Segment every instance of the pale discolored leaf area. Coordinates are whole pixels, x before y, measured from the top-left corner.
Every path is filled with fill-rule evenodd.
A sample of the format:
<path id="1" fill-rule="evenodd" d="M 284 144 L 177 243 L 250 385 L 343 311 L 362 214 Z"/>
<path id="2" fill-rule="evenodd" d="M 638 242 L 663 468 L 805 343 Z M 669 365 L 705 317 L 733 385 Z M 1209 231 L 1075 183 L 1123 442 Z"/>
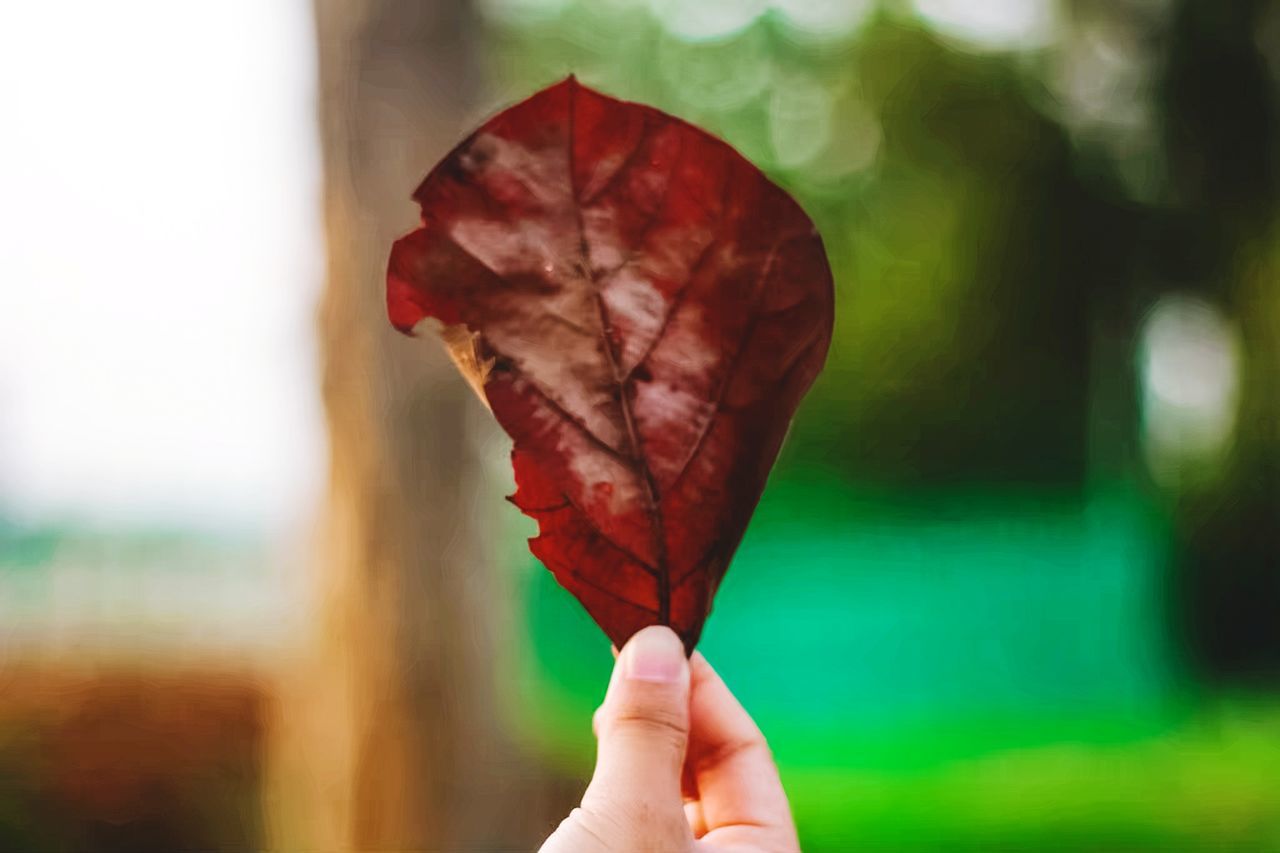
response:
<path id="1" fill-rule="evenodd" d="M 464 325 L 459 324 L 445 327 L 440 330 L 440 335 L 453 362 L 481 401 L 488 405 L 484 392 L 484 386 L 495 360 L 492 356 L 486 356 L 481 353 L 479 336 Z"/>
<path id="2" fill-rule="evenodd" d="M 605 96 L 569 78 L 494 117 L 451 152 L 416 190 L 423 226 L 395 243 L 388 276 L 388 310 L 394 326 L 407 333 L 429 316 L 451 328 L 449 345 L 514 442 L 515 504 L 540 524 L 530 548 L 577 598 L 618 646 L 645 624 L 670 624 L 691 650 L 696 644 L 718 585 L 751 517 L 796 408 L 826 359 L 833 318 L 831 275 L 820 238 L 800 206 L 724 142 L 659 110 Z"/>

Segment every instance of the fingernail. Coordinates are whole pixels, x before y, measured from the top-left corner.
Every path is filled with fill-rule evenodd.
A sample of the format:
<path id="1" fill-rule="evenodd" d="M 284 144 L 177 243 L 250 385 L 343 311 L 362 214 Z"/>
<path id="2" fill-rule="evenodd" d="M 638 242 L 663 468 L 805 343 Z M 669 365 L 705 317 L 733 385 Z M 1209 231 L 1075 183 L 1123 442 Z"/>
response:
<path id="1" fill-rule="evenodd" d="M 684 649 L 680 640 L 672 630 L 663 626 L 650 626 L 635 634 L 626 645 L 623 652 L 625 677 L 631 680 L 659 683 L 672 683 L 678 681 L 685 665 Z"/>

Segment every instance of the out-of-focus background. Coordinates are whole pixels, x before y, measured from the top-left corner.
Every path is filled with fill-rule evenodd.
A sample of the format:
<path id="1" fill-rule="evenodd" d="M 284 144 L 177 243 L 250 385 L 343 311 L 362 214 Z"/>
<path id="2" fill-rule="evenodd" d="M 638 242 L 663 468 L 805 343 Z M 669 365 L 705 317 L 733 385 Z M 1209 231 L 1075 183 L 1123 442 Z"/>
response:
<path id="1" fill-rule="evenodd" d="M 606 640 L 522 546 L 530 524 L 499 498 L 510 489 L 505 440 L 432 342 L 398 337 L 384 320 L 382 271 L 390 241 L 416 223 L 409 193 L 437 158 L 486 115 L 571 72 L 605 92 L 653 104 L 721 134 L 796 196 L 821 228 L 836 275 L 838 319 L 829 365 L 805 404 L 712 615 L 702 646 L 771 738 L 807 850 L 1278 851 L 1280 840 L 1280 2 L 1258 0 L 229 0 L 219 3 L 15 3 L 0 29 L 0 851 L 532 849 L 578 798 L 593 757 L 589 718 L 612 664 Z"/>

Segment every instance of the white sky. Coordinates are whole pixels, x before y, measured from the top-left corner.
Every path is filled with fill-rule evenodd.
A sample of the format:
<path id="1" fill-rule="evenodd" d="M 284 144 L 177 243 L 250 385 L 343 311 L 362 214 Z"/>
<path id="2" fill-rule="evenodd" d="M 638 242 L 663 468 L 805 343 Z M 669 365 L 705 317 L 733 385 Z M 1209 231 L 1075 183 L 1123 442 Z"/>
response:
<path id="1" fill-rule="evenodd" d="M 322 271 L 311 25 L 307 0 L 222 0 L 212 3 L 130 0 L 112 3 L 78 1 L 10 3 L 0 30 L 0 462 L 0 513 L 28 521 L 71 519 L 98 524 L 178 523 L 202 527 L 263 528 L 303 518 L 321 481 L 322 437 L 311 327 Z"/>

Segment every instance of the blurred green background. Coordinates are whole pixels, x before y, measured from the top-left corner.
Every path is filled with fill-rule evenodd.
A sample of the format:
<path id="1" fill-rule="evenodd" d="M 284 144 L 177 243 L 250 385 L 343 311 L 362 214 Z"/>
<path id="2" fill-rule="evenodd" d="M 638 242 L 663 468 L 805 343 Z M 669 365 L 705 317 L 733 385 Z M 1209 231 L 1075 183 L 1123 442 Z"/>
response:
<path id="1" fill-rule="evenodd" d="M 725 137 L 797 196 L 819 225 L 836 272 L 838 325 L 828 368 L 803 407 L 755 520 L 720 594 L 702 646 L 763 725 L 784 771 L 807 849 L 1280 850 L 1280 710 L 1273 693 L 1280 664 L 1280 267 L 1277 246 L 1277 5 L 1262 2 L 751 2 L 658 3 L 491 0 L 492 72 L 509 98 L 572 71 L 591 86 L 668 109 Z M 594 628 L 544 572 L 530 572 L 525 589 L 532 644 L 525 699 L 542 712 L 528 735 L 569 766 L 588 767 L 592 746 L 581 727 L 610 665 L 592 644 Z"/>
<path id="2" fill-rule="evenodd" d="M 394 338 L 381 315 L 381 274 L 390 237 L 412 226 L 415 178 L 487 115 L 572 72 L 602 91 L 674 112 L 726 139 L 789 190 L 817 222 L 837 285 L 836 333 L 825 372 L 803 405 L 700 644 L 765 731 L 781 766 L 806 850 L 1280 851 L 1280 4 L 1274 0 L 378 0 L 375 4 L 316 3 L 286 14 L 231 3 L 216 32 L 196 12 L 180 31 L 212 72 L 189 100 L 192 70 L 167 48 L 125 82 L 147 81 L 135 113 L 126 104 L 98 116 L 144 129 L 124 133 L 92 171 L 109 175 L 122 155 L 146 208 L 105 247 L 107 262 L 81 270 L 58 244 L 0 254 L 12 281 L 0 390 L 0 850 L 220 849 L 527 849 L 574 803 L 593 763 L 590 714 L 602 696 L 612 661 L 601 633 L 528 555 L 529 522 L 496 500 L 509 487 L 505 443 L 439 357 Z M 65 90 L 31 73 L 38 59 L 6 66 L 4 79 L 32 103 L 74 103 L 87 71 L 69 60 Z M 110 44 L 137 49 L 173 38 L 175 22 L 156 4 L 133 10 Z M 22 112 L 26 157 L 13 176 L 41 175 L 38 154 L 61 137 L 53 112 Z M 101 309 L 93 306 L 103 267 L 132 306 L 95 343 Z M 88 385 L 95 409 L 23 394 L 30 387 Z M 6 211 L 6 228 L 36 244 L 47 223 L 19 204 Z M 195 208 L 199 228 L 144 238 L 174 207 Z M 164 339 L 143 317 L 175 298 L 185 326 Z M 64 160 L 47 160 L 48 182 L 24 177 L 32 198 L 59 190 Z M 297 330 L 311 318 L 321 257 L 328 257 L 318 336 Z M 168 364 L 191 398 L 139 377 Z M 176 91 L 151 90 L 154 62 L 172 63 Z M 55 349 L 45 331 L 70 322 L 75 335 Z M 192 205 L 183 184 L 189 171 L 207 174 Z M 144 138 L 178 151 L 170 172 Z"/>

